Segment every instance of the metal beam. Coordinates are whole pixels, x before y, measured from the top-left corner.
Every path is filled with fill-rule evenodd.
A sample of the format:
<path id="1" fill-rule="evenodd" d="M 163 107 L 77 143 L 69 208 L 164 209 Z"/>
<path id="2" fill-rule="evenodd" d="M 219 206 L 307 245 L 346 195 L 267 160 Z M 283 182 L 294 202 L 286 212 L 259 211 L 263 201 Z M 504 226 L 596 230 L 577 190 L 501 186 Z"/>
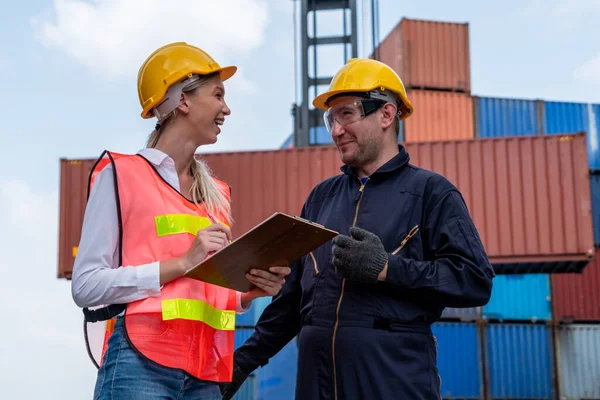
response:
<path id="1" fill-rule="evenodd" d="M 332 77 L 319 76 L 317 53 L 317 46 L 338 44 L 344 47 L 344 59 L 339 60 L 338 67 L 346 63 L 348 58 L 358 58 L 358 27 L 357 0 L 297 0 L 301 2 L 300 23 L 300 48 L 301 66 L 300 70 L 301 92 L 302 99 L 298 99 L 299 104 L 292 106 L 292 112 L 294 119 L 294 145 L 298 147 L 310 145 L 310 129 L 324 125 L 323 118 L 323 110 L 310 109 L 313 91 L 317 91 L 317 86 L 325 86 L 330 84 Z M 321 10 L 342 10 L 343 20 L 340 26 L 340 31 L 338 35 L 323 37 L 319 37 L 317 27 L 317 16 Z M 312 52 L 314 76 L 310 76 L 309 70 L 309 51 Z M 308 30 L 309 17 L 314 30 L 310 36 Z M 348 32 L 348 13 L 349 17 L 350 32 Z M 350 48 L 350 54 L 348 54 L 348 43 Z"/>
<path id="2" fill-rule="evenodd" d="M 309 45 L 323 45 L 340 44 L 344 44 L 351 43 L 352 37 L 349 35 L 345 36 L 335 36 L 325 37 L 309 38 Z"/>

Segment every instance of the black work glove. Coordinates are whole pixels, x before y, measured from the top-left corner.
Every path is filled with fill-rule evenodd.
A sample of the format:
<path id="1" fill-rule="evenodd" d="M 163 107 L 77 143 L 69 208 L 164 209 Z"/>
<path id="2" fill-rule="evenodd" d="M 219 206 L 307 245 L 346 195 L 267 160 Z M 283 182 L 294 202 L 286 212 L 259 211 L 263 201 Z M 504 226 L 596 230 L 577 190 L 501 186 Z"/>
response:
<path id="1" fill-rule="evenodd" d="M 350 227 L 350 237 L 343 235 L 339 235 L 333 239 L 333 246 L 332 248 L 333 258 L 332 262 L 337 273 L 343 278 L 358 282 L 373 283 L 377 282 L 378 276 L 388 261 L 388 256 L 380 239 L 373 233 L 357 227 Z"/>
<path id="2" fill-rule="evenodd" d="M 233 367 L 233 371 L 232 382 L 220 384 L 221 395 L 224 400 L 230 400 L 240 388 L 247 378 L 249 374 L 246 374 L 234 360 Z"/>

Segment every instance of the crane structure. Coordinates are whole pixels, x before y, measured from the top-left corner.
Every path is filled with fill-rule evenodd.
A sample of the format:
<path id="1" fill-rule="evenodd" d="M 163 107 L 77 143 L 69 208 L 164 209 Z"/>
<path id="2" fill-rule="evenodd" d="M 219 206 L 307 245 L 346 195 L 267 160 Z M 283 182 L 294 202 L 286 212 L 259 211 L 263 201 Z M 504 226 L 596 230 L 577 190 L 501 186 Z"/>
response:
<path id="1" fill-rule="evenodd" d="M 358 57 L 359 32 L 358 27 L 358 0 L 294 0 L 294 9 L 295 57 L 299 56 L 299 69 L 296 65 L 295 78 L 295 90 L 299 90 L 301 95 L 299 99 L 295 96 L 296 103 L 292 105 L 292 115 L 294 119 L 294 147 L 310 146 L 311 142 L 310 137 L 312 131 L 324 126 L 323 117 L 323 111 L 312 107 L 310 100 L 318 95 L 318 87 L 328 85 L 333 77 L 319 75 L 318 69 L 319 61 L 319 54 L 329 54 L 318 50 L 326 46 L 343 46 L 343 60 L 339 60 L 339 66 L 343 65 L 350 58 Z M 321 12 L 341 12 L 342 21 L 333 28 L 339 28 L 339 34 L 323 36 L 318 35 L 318 17 Z M 370 2 L 370 8 L 373 48 L 376 48 L 378 35 L 377 16 L 377 0 L 364 0 Z M 299 38 L 296 37 L 296 25 L 299 25 Z M 363 4 L 362 8 L 365 15 L 368 8 Z M 299 54 L 295 48 L 300 45 Z M 299 2 L 299 13 L 297 11 Z"/>

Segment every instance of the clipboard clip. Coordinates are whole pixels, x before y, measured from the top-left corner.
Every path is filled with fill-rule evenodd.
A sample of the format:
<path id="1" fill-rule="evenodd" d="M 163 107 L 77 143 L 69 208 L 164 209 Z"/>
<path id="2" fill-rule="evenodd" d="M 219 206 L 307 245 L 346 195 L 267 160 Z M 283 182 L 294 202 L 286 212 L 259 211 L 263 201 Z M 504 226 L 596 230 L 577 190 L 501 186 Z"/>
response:
<path id="1" fill-rule="evenodd" d="M 305 223 L 321 228 L 325 228 L 326 227 L 322 225 L 314 222 L 312 221 L 310 221 L 298 216 L 293 216 L 297 219 Z"/>

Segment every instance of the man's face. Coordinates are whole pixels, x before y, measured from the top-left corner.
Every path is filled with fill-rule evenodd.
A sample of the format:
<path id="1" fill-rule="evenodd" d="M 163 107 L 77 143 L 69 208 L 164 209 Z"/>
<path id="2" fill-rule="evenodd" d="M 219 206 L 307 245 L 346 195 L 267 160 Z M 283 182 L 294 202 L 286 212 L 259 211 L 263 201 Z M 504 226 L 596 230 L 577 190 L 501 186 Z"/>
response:
<path id="1" fill-rule="evenodd" d="M 331 101 L 331 108 L 336 111 L 331 114 L 334 119 L 331 132 L 332 138 L 339 151 L 342 162 L 354 168 L 360 168 L 377 160 L 382 149 L 384 136 L 383 131 L 378 123 L 379 110 L 366 117 L 346 125 L 342 126 L 339 122 L 343 120 L 345 116 L 350 116 L 357 111 L 357 107 L 356 102 L 364 99 L 356 96 L 342 96 Z"/>

